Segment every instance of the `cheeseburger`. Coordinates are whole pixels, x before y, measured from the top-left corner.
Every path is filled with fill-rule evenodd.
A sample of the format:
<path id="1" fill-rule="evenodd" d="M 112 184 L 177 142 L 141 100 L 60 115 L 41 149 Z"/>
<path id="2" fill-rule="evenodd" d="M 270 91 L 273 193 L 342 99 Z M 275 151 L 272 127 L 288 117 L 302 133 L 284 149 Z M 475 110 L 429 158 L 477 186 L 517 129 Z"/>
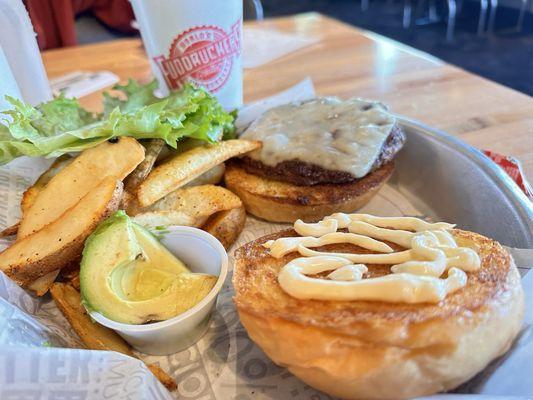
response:
<path id="1" fill-rule="evenodd" d="M 229 163 L 225 177 L 227 187 L 239 196 L 250 213 L 266 220 L 276 222 L 293 222 L 298 219 L 306 221 L 316 221 L 335 211 L 351 212 L 366 204 L 392 174 L 394 167 L 394 158 L 405 142 L 405 135 L 394 117 L 383 104 L 355 98 L 346 101 L 328 97 L 283 105 L 269 110 L 251 124 L 240 138 L 251 140 L 260 140 L 264 144 L 261 148 Z"/>

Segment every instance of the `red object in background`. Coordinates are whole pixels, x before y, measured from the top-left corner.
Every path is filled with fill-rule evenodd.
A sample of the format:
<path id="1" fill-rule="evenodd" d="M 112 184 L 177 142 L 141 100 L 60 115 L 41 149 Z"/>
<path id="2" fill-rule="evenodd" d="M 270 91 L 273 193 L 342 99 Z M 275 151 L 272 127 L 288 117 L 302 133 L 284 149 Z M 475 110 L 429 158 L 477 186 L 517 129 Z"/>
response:
<path id="1" fill-rule="evenodd" d="M 40 50 L 77 45 L 77 39 L 75 27 L 75 17 L 81 13 L 90 12 L 100 21 L 108 27 L 127 33 L 136 32 L 131 26 L 134 15 L 128 0 L 23 0 L 31 18 L 36 35 Z"/>
<path id="2" fill-rule="evenodd" d="M 483 153 L 493 160 L 497 164 L 516 182 L 519 187 L 526 195 L 530 200 L 533 200 L 533 191 L 523 172 L 520 164 L 518 160 L 513 157 L 509 156 L 505 156 L 488 150 L 483 150 Z"/>

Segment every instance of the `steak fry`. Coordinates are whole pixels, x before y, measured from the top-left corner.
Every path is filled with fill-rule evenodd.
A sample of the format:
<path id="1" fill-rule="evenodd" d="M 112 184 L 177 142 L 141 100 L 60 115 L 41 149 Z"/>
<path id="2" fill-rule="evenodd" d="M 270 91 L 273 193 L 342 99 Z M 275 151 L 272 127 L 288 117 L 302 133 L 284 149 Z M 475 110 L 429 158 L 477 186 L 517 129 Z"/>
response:
<path id="1" fill-rule="evenodd" d="M 147 207 L 153 204 L 170 193 L 190 182 L 207 171 L 233 157 L 247 153 L 260 147 L 261 143 L 256 141 L 236 140 L 228 140 L 222 142 L 196 147 L 181 153 L 176 154 L 162 164 L 158 165 L 136 189 L 135 192 L 139 203 L 141 207 Z"/>
<path id="2" fill-rule="evenodd" d="M 38 195 L 50 181 L 51 179 L 72 162 L 73 159 L 70 155 L 66 154 L 57 158 L 51 165 L 47 170 L 42 173 L 32 186 L 29 187 L 23 194 L 21 201 L 20 207 L 23 215 L 30 209 Z"/>
<path id="3" fill-rule="evenodd" d="M 138 187 L 140 183 L 144 181 L 153 168 L 154 164 L 165 145 L 165 142 L 161 139 L 152 139 L 145 144 L 145 158 L 128 177 L 124 180 L 125 190 L 132 193 Z"/>
<path id="4" fill-rule="evenodd" d="M 112 330 L 92 321 L 81 303 L 80 293 L 74 288 L 68 284 L 58 282 L 53 284 L 50 290 L 53 299 L 57 306 L 63 314 L 82 341 L 86 348 L 94 350 L 98 350 L 115 351 L 124 354 L 128 356 L 137 358 L 133 353 L 130 347 L 117 333 Z M 176 390 L 177 386 L 174 380 L 159 367 L 155 364 L 147 364 L 147 366 L 161 383 L 170 391 Z"/>
<path id="5" fill-rule="evenodd" d="M 15 223 L 17 224 L 14 224 L 5 228 L 5 229 L 0 232 L 0 238 L 4 238 L 16 235 L 18 231 L 19 223 Z"/>

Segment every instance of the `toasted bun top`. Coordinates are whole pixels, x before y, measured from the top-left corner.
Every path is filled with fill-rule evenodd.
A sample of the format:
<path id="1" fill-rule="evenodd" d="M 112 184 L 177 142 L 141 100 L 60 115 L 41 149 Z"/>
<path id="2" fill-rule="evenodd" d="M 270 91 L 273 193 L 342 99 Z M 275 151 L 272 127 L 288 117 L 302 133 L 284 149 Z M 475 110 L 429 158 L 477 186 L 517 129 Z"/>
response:
<path id="1" fill-rule="evenodd" d="M 443 321 L 452 319 L 459 324 L 468 323 L 457 317 L 471 315 L 499 296 L 510 290 L 508 276 L 512 264 L 510 256 L 499 243 L 476 233 L 456 229 L 452 232 L 459 246 L 470 247 L 478 253 L 481 259 L 481 268 L 477 271 L 468 273 L 468 281 L 465 287 L 449 295 L 438 304 L 419 304 L 391 303 L 371 301 L 336 301 L 300 300 L 285 293 L 278 284 L 278 273 L 285 264 L 300 255 L 293 253 L 279 259 L 271 257 L 268 250 L 261 245 L 267 241 L 283 237 L 298 236 L 295 231 L 290 229 L 260 238 L 241 247 L 235 253 L 234 285 L 236 293 L 234 300 L 239 309 L 259 316 L 277 318 L 351 335 L 364 336 L 365 340 L 376 341 L 391 340 L 397 343 L 414 344 L 419 338 L 410 331 L 413 325 L 420 326 L 439 319 Z M 319 247 L 315 250 L 360 253 L 372 253 L 372 251 L 350 244 L 336 244 Z M 368 277 L 376 277 L 390 273 L 390 265 L 368 265 L 369 269 Z M 425 337 L 421 342 L 440 342 L 444 337 L 453 338 L 454 329 L 448 329 L 447 332 L 433 332 L 436 338 Z M 386 242 L 396 251 L 405 250 L 400 246 Z M 388 335 L 386 327 L 390 327 L 390 338 Z M 426 331 L 424 335 L 432 334 Z"/>

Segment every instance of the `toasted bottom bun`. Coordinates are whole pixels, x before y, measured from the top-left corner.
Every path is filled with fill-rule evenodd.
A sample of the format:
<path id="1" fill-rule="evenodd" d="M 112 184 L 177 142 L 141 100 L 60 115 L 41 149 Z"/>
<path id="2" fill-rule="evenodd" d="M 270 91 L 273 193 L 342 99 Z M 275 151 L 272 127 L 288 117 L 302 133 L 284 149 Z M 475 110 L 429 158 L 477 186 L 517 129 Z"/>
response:
<path id="1" fill-rule="evenodd" d="M 419 304 L 409 305 L 396 303 L 319 301 L 294 299 L 281 290 L 277 282 L 277 272 L 288 259 L 276 260 L 266 254 L 261 245 L 265 240 L 275 239 L 274 235 L 251 243 L 237 250 L 234 283 L 236 294 L 235 300 L 241 320 L 249 335 L 275 363 L 288 368 L 292 373 L 311 386 L 332 395 L 345 399 L 405 399 L 453 389 L 479 372 L 490 362 L 507 351 L 520 329 L 524 310 L 524 300 L 518 272 L 511 258 L 499 244 L 474 233 L 454 231 L 479 251 L 482 258 L 482 270 L 470 276 L 466 287 L 450 295 L 440 304 Z"/>
<path id="2" fill-rule="evenodd" d="M 389 162 L 356 182 L 341 184 L 321 184 L 310 186 L 298 186 L 290 183 L 273 180 L 249 173 L 236 162 L 232 162 L 227 165 L 225 175 L 225 182 L 227 187 L 240 197 L 248 212 L 257 217 L 273 222 L 293 222 L 299 219 L 309 222 L 315 222 L 335 212 L 352 212 L 364 206 L 379 190 L 392 174 L 394 167 L 394 162 Z"/>

